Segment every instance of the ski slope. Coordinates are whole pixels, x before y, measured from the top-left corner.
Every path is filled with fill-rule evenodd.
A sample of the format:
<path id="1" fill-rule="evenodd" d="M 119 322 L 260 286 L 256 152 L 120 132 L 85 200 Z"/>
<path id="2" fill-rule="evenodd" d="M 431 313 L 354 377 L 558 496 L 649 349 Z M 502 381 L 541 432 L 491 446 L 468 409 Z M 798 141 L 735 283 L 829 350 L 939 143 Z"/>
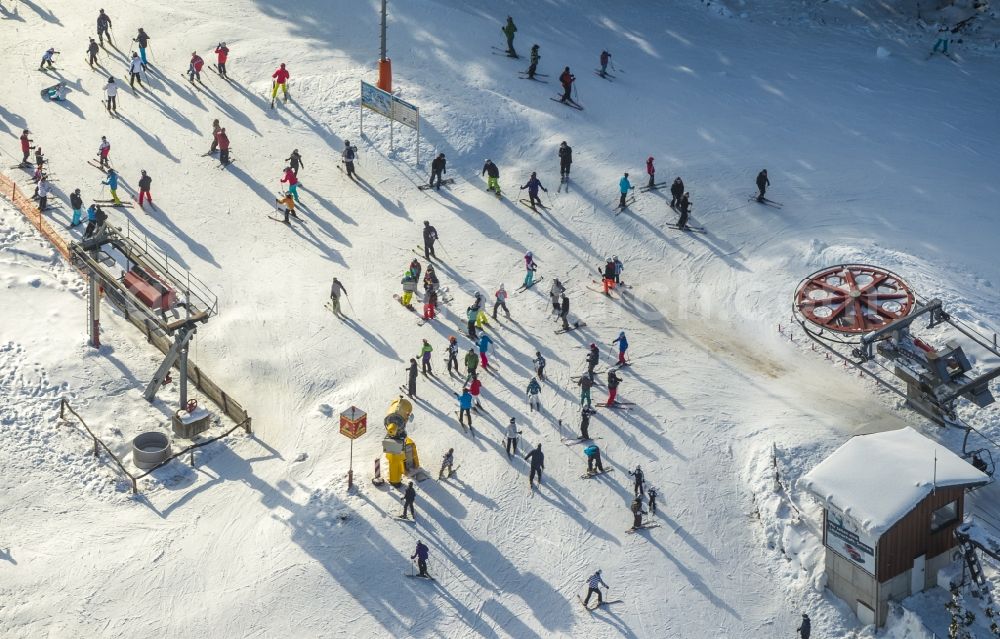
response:
<path id="1" fill-rule="evenodd" d="M 0 632 L 5 636 L 590 637 L 791 637 L 803 610 L 811 614 L 815 637 L 867 637 L 847 607 L 823 592 L 820 544 L 773 494 L 772 447 L 789 479 L 802 475 L 853 434 L 911 426 L 938 438 L 941 433 L 782 333 L 795 284 L 819 267 L 846 261 L 870 262 L 897 271 L 925 297 L 939 296 L 967 319 L 996 331 L 997 142 L 995 58 L 925 59 L 933 39 L 853 25 L 790 27 L 694 3 L 506 2 L 487 7 L 453 0 L 390 3 L 389 42 L 397 94 L 422 109 L 420 167 L 412 134 L 396 129 L 391 151 L 388 126 L 366 113 L 364 137 L 358 132 L 359 79 L 375 82 L 379 4 L 342 1 L 105 3 L 121 52 L 100 60 L 122 83 L 127 40 L 142 25 L 152 38 L 150 92 L 119 91 L 120 119 L 110 119 L 100 102 L 105 74 L 90 71 L 83 54 L 96 9 L 63 0 L 23 1 L 4 23 L 1 66 L 12 82 L 0 103 L 0 147 L 12 166 L 22 127 L 46 150 L 56 181 L 54 223 L 69 222 L 68 193 L 80 186 L 87 201 L 101 193 L 101 174 L 85 162 L 107 134 L 113 162 L 131 196 L 142 168 L 152 176 L 156 213 L 108 208 L 113 225 L 134 224 L 218 293 L 221 313 L 197 333 L 191 357 L 248 408 L 256 431 L 207 448 L 194 469 L 173 463 L 132 498 L 110 469 L 89 457 L 89 442 L 57 419 L 57 399 L 65 397 L 121 451 L 138 431 L 163 425 L 177 404 L 172 390 L 149 406 L 140 397 L 160 358 L 133 329 L 106 309 L 102 350 L 86 347 L 84 284 L 10 207 L 0 207 L 3 332 L 0 344 Z M 455 481 L 418 483 L 417 525 L 397 521 L 400 492 L 370 485 L 371 462 L 381 454 L 381 418 L 423 339 L 434 345 L 435 380 L 420 379 L 411 435 L 430 474 L 451 446 L 461 467 Z M 455 422 L 457 382 L 442 372 L 447 335 L 460 335 L 473 292 L 520 285 L 524 251 L 535 253 L 542 282 L 507 302 L 516 322 L 493 327 L 499 376 L 483 375 L 486 415 L 474 415 L 475 439 Z M 599 412 L 589 428 L 613 473 L 585 481 L 583 447 L 559 441 L 578 425 L 577 376 L 591 341 L 602 346 L 602 371 L 613 361 L 608 344 L 622 329 L 628 334 L 634 365 L 624 370 L 620 398 L 636 403 L 631 412 Z M 427 326 L 392 300 L 427 219 L 441 234 L 439 277 L 457 299 Z M 651 154 L 660 180 L 682 175 L 706 235 L 678 233 L 663 193 L 642 193 L 630 210 L 614 216 L 618 180 L 625 170 L 640 185 Z M 295 147 L 303 154 L 301 223 L 288 227 L 268 221 L 286 157 Z M 629 536 L 630 470 L 639 463 L 660 494 L 658 527 Z M 538 42 L 549 85 L 518 79 L 527 62 L 490 54 L 508 12 L 519 25 L 515 45 L 524 56 Z M 546 454 L 545 485 L 530 493 L 525 462 L 503 454 L 503 428 L 512 416 L 522 427 L 521 454 L 540 442 Z M 369 412 L 371 431 L 354 445 L 356 493 L 345 490 L 350 445 L 337 431 L 338 412 L 353 404 Z M 607 299 L 586 287 L 607 255 L 621 256 L 634 300 Z M 192 50 L 207 58 L 222 39 L 229 44 L 231 85 L 206 69 L 199 89 L 182 77 Z M 573 314 L 586 328 L 555 336 L 546 292 L 556 276 L 568 283 Z M 523 397 L 537 349 L 549 360 L 541 414 L 529 412 Z M 614 603 L 589 614 L 576 600 L 593 570 L 600 567 Z M 439 192 L 418 191 L 435 153 L 445 152 L 456 184 Z M 214 117 L 226 126 L 236 163 L 223 171 L 207 152 Z M 576 73 L 582 113 L 549 101 L 566 64 Z M 548 189 L 540 216 L 517 203 L 518 188 L 534 170 Z M 270 75 L 281 61 L 291 70 L 292 102 L 269 109 Z M 417 538 L 430 545 L 432 583 L 404 578 Z M 748 201 L 759 169 L 767 167 L 780 210 Z M 558 194 L 557 146 L 564 139 L 575 149 L 570 190 Z M 347 287 L 346 322 L 323 309 L 333 275 Z M 359 187 L 336 168 L 345 139 L 359 146 Z M 505 200 L 486 193 L 480 170 L 486 157 L 498 163 Z M 72 89 L 67 105 L 39 101 L 38 91 L 62 77 Z M 613 53 L 613 83 L 592 74 L 602 47 Z M 58 74 L 33 70 L 49 45 L 61 51 Z"/>

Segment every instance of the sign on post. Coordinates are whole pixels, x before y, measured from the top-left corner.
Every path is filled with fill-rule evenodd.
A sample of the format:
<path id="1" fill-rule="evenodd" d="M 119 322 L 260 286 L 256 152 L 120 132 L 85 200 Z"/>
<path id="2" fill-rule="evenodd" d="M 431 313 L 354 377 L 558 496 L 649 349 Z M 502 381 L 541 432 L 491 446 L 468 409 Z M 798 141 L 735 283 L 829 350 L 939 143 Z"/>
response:
<path id="1" fill-rule="evenodd" d="M 340 433 L 351 440 L 350 457 L 350 465 L 348 477 L 348 489 L 350 490 L 353 486 L 353 441 L 365 434 L 367 427 L 367 416 L 365 412 L 352 405 L 349 409 L 341 413 L 340 418 Z"/>
<path id="2" fill-rule="evenodd" d="M 416 161 L 419 166 L 420 131 L 419 126 L 419 108 L 371 84 L 361 81 L 360 119 L 361 131 L 363 135 L 363 117 L 364 109 L 369 109 L 389 119 L 390 123 L 390 149 L 393 149 L 393 139 L 394 133 L 393 122 L 398 122 L 415 130 L 417 135 Z"/>

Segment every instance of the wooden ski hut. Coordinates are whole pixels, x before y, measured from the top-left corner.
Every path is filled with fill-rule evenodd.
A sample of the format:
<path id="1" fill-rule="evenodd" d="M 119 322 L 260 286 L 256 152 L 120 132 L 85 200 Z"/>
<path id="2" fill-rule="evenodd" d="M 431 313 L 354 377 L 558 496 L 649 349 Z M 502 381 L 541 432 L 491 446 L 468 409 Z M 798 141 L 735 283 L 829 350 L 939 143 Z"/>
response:
<path id="1" fill-rule="evenodd" d="M 952 551 L 957 544 L 953 531 L 963 520 L 965 491 L 969 488 L 986 484 L 990 478 L 948 449 L 908 427 L 900 430 L 853 437 L 801 479 L 799 484 L 823 503 L 823 542 L 826 548 L 827 587 L 852 607 L 862 622 L 880 627 L 886 622 L 889 600 L 899 600 L 937 584 L 937 571 L 952 563 Z"/>

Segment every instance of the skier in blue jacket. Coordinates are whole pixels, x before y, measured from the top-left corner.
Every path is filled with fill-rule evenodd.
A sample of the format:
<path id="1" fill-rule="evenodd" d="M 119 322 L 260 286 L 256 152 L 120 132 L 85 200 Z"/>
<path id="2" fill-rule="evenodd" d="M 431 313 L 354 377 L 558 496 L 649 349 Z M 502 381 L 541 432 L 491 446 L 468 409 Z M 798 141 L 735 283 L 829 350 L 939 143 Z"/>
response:
<path id="1" fill-rule="evenodd" d="M 530 200 L 530 204 L 531 208 L 535 209 L 536 203 L 541 207 L 542 203 L 538 195 L 539 188 L 543 191 L 548 192 L 537 177 L 536 172 L 532 172 L 530 177 L 527 183 L 521 187 L 521 191 L 527 187 Z"/>
<path id="2" fill-rule="evenodd" d="M 629 345 L 624 331 L 621 331 L 619 335 L 611 344 L 617 343 L 619 348 L 618 361 L 618 366 L 624 366 L 628 365 L 626 361 L 626 352 Z"/>
<path id="3" fill-rule="evenodd" d="M 540 404 L 540 395 L 541 387 L 537 378 L 532 378 L 527 387 L 526 392 L 528 401 L 529 409 L 533 411 L 541 409 Z"/>
<path id="4" fill-rule="evenodd" d="M 118 176 L 114 169 L 107 169 L 107 179 L 101 183 L 107 185 L 111 193 L 114 205 L 120 205 L 121 202 L 117 195 L 118 181 Z"/>
<path id="5" fill-rule="evenodd" d="M 492 338 L 487 333 L 483 332 L 479 339 L 478 345 L 480 357 L 481 365 L 484 370 L 489 369 L 489 363 L 487 355 L 489 347 L 493 342 Z"/>
<path id="6" fill-rule="evenodd" d="M 635 188 L 630 183 L 628 178 L 629 174 L 626 172 L 620 180 L 619 184 L 620 192 L 620 199 L 619 208 L 626 208 L 626 199 L 629 191 Z"/>
<path id="7" fill-rule="evenodd" d="M 473 403 L 473 397 L 468 388 L 469 387 L 464 387 L 461 395 L 456 394 L 459 398 L 459 419 L 460 425 L 462 425 L 464 430 L 466 428 L 462 418 L 468 419 L 468 427 L 472 428 L 471 417 L 471 410 Z"/>

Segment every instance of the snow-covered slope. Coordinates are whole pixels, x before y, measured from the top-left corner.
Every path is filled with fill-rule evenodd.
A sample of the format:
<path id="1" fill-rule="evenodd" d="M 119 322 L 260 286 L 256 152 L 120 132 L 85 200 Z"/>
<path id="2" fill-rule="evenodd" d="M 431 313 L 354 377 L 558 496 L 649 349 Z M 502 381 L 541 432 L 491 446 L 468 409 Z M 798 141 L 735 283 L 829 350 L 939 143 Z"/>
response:
<path id="1" fill-rule="evenodd" d="M 10 549 L 3 570 L 0 627 L 6 636 L 338 636 L 635 637 L 790 636 L 801 610 L 810 610 L 818 636 L 852 636 L 851 612 L 823 594 L 813 542 L 778 550 L 758 493 L 775 442 L 796 478 L 853 434 L 917 424 L 856 379 L 778 334 L 799 277 L 827 264 L 860 259 L 898 270 L 926 295 L 945 295 L 972 318 L 996 316 L 995 300 L 996 86 L 991 60 L 925 60 L 925 49 L 860 33 L 807 31 L 719 16 L 696 3 L 509 2 L 488 7 L 452 0 L 392 3 L 389 39 L 398 94 L 422 108 L 423 158 L 444 151 L 457 184 L 439 193 L 417 191 L 428 166 L 416 168 L 412 134 L 398 130 L 390 152 L 388 127 L 365 115 L 365 137 L 358 133 L 358 80 L 374 81 L 379 4 L 320 0 L 107 5 L 119 45 L 141 25 L 153 37 L 151 93 L 120 96 L 122 120 L 110 120 L 99 103 L 103 74 L 88 70 L 80 54 L 93 27 L 92 6 L 20 2 L 17 16 L 3 23 L 3 70 L 19 80 L 0 105 L 4 152 L 13 158 L 20 129 L 28 126 L 51 160 L 61 200 L 75 187 L 96 198 L 101 175 L 85 163 L 103 134 L 131 194 L 141 168 L 152 174 L 157 213 L 114 210 L 112 222 L 136 224 L 218 292 L 222 311 L 196 337 L 192 356 L 245 405 L 254 419 L 255 434 L 212 447 L 195 471 L 179 470 L 131 500 L 109 470 L 86 457 L 88 443 L 55 420 L 55 401 L 65 393 L 120 446 L 135 424 L 158 425 L 173 406 L 140 400 L 157 354 L 124 324 L 109 323 L 101 353 L 84 346 L 82 284 L 39 243 L 27 250 L 28 226 L 4 209 L 3 394 L 0 446 L 0 549 Z M 525 250 L 538 257 L 543 284 L 509 301 L 516 323 L 494 328 L 500 375 L 484 377 L 486 414 L 476 417 L 477 438 L 464 436 L 454 420 L 456 382 L 445 377 L 421 381 L 412 435 L 429 470 L 450 446 L 462 466 L 457 481 L 419 483 L 416 526 L 395 522 L 399 493 L 371 487 L 366 478 L 381 449 L 379 419 L 425 337 L 441 354 L 474 291 L 517 286 Z M 621 392 L 636 410 L 599 414 L 590 428 L 614 474 L 584 481 L 582 447 L 561 445 L 558 421 L 577 426 L 576 375 L 592 340 L 604 350 L 621 329 L 628 333 L 635 365 L 625 371 Z M 437 226 L 447 260 L 438 273 L 457 298 L 437 322 L 422 327 L 392 299 L 425 219 Z M 657 158 L 658 176 L 683 176 L 706 235 L 684 235 L 664 226 L 674 215 L 660 194 L 640 194 L 634 207 L 616 218 L 611 210 L 622 171 L 639 183 L 649 154 Z M 294 147 L 304 155 L 301 222 L 289 229 L 267 220 L 285 159 Z M 629 536 L 629 470 L 639 463 L 660 493 L 659 528 Z M 518 22 L 517 49 L 539 43 L 548 85 L 516 78 L 524 63 L 490 53 L 507 12 Z M 547 456 L 544 488 L 529 493 L 525 463 L 502 453 L 502 428 L 511 416 L 523 426 L 522 451 L 541 442 Z M 347 495 L 348 442 L 337 433 L 336 414 L 351 403 L 369 411 L 373 424 L 353 452 L 359 492 Z M 204 90 L 180 76 L 193 49 L 206 56 L 220 39 L 231 47 L 230 86 L 206 70 Z M 607 254 L 622 256 L 635 301 L 607 300 L 587 287 Z M 569 282 L 574 315 L 588 323 L 584 330 L 555 336 L 544 291 L 555 276 Z M 59 73 L 73 88 L 68 106 L 39 102 L 37 91 L 55 81 L 32 69 L 48 45 L 63 51 Z M 574 598 L 597 566 L 621 602 L 589 615 Z M 530 413 L 522 398 L 536 348 L 550 361 L 541 415 Z M 237 163 L 223 172 L 206 156 L 213 118 L 226 125 Z M 534 170 L 550 190 L 541 217 L 516 203 L 517 190 Z M 577 75 L 581 113 L 552 102 L 556 74 L 568 64 Z M 279 61 L 291 68 L 293 101 L 271 111 L 265 93 Z M 431 546 L 432 584 L 402 578 L 417 538 Z M 333 275 L 350 291 L 349 321 L 336 321 L 322 307 Z M 359 145 L 362 186 L 353 185 L 335 166 L 345 138 Z M 756 173 L 766 166 L 781 210 L 746 202 Z M 559 141 L 574 146 L 570 192 L 556 194 Z M 479 168 L 487 156 L 500 165 L 504 202 L 485 192 Z M 612 83 L 592 74 L 602 47 L 612 52 L 617 76 Z M 124 64 L 116 53 L 101 60 L 121 81 Z M 877 60 L 875 47 L 888 46 L 895 55 Z M 67 223 L 66 203 L 51 216 Z"/>

